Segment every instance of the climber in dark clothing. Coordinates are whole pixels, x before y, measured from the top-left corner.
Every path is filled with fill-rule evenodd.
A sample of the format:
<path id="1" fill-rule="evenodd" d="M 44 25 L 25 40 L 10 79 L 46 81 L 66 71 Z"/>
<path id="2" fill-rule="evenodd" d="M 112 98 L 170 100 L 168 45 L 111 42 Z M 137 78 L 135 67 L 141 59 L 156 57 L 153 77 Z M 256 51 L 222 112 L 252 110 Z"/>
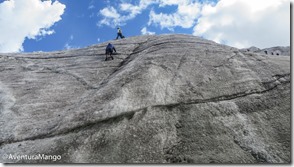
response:
<path id="1" fill-rule="evenodd" d="M 105 61 L 107 61 L 108 57 L 107 57 L 109 54 L 112 59 L 113 60 L 114 59 L 112 55 L 113 51 L 117 52 L 116 51 L 116 50 L 114 46 L 110 43 L 109 43 L 106 48 L 106 54 L 105 52 L 106 56 Z"/>
<path id="2" fill-rule="evenodd" d="M 120 28 L 116 28 L 118 29 L 117 34 L 116 40 L 117 39 L 120 37 L 121 39 L 124 38 L 125 38 L 122 34 L 122 30 Z"/>

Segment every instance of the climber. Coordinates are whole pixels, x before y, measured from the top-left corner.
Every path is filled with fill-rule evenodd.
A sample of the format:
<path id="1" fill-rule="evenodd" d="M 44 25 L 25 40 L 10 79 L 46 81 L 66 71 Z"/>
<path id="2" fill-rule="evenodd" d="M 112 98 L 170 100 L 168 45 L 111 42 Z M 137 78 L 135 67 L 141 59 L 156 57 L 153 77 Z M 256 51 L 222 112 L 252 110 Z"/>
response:
<path id="1" fill-rule="evenodd" d="M 109 54 L 112 59 L 113 60 L 114 59 L 112 55 L 113 51 L 117 52 L 116 51 L 116 50 L 114 46 L 110 43 L 109 43 L 106 48 L 106 54 L 105 52 L 106 56 L 105 61 L 107 61 L 108 57 Z"/>
<path id="2" fill-rule="evenodd" d="M 118 26 L 117 31 L 118 29 L 117 34 L 116 40 L 117 38 L 118 40 L 118 37 L 122 38 L 120 39 L 125 38 L 122 34 L 122 31 Z"/>

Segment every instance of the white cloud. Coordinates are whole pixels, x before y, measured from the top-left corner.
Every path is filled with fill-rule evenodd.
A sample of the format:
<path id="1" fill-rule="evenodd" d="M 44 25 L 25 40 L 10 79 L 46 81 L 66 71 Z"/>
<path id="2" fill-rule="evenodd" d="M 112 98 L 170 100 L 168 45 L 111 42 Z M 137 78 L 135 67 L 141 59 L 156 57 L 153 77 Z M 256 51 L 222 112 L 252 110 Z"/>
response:
<path id="1" fill-rule="evenodd" d="M 155 5 L 159 6 L 156 10 L 152 9 L 149 14 L 148 26 L 158 26 L 162 29 L 166 28 L 173 32 L 175 27 L 181 27 L 187 29 L 193 28 L 194 31 L 193 35 L 201 36 L 207 39 L 213 40 L 217 42 L 240 48 L 254 46 L 260 47 L 261 48 L 279 45 L 290 45 L 290 5 L 288 0 L 219 0 L 215 2 L 211 0 L 202 1 L 196 0 L 141 0 L 136 4 L 127 3 L 129 0 L 122 0 L 116 4 L 117 8 L 109 7 L 102 9 L 100 12 L 103 18 L 97 25 L 107 25 L 112 27 L 125 25 L 126 21 L 133 19 L 140 14 L 150 6 Z M 171 6 L 177 7 L 175 12 L 158 12 L 161 8 L 165 8 Z M 147 29 L 142 28 L 141 33 L 148 33 Z M 112 15 L 105 12 L 106 11 L 111 11 Z"/>
<path id="2" fill-rule="evenodd" d="M 171 14 L 160 13 L 158 14 L 156 13 L 152 10 L 149 15 L 149 20 L 148 24 L 149 26 L 153 24 L 156 25 L 160 25 L 161 28 L 166 28 L 170 30 L 173 30 L 173 28 L 178 26 L 184 28 L 190 28 L 194 26 L 197 18 L 198 18 L 201 10 L 201 4 L 197 2 L 180 1 L 177 3 L 177 0 L 170 0 L 168 1 L 163 1 L 165 2 L 160 4 L 163 6 L 168 5 L 175 5 L 177 4 L 178 8 L 176 12 Z"/>
<path id="3" fill-rule="evenodd" d="M 191 28 L 195 23 L 197 17 L 199 16 L 201 4 L 194 0 L 140 0 L 139 4 L 135 5 L 130 3 L 121 2 L 123 3 L 116 5 L 120 7 L 117 10 L 110 6 L 99 11 L 100 15 L 104 18 L 97 25 L 106 25 L 114 27 L 120 25 L 124 25 L 126 21 L 133 19 L 138 15 L 142 13 L 142 11 L 146 10 L 150 5 L 159 5 L 159 7 L 162 7 L 174 5 L 178 6 L 177 12 L 170 14 L 160 13 L 158 14 L 154 12 L 154 10 L 151 11 L 149 17 L 150 17 L 149 21 L 149 25 L 153 24 L 155 25 L 159 25 L 163 28 L 167 28 L 171 30 L 175 27 L 178 26 L 185 28 Z M 113 17 L 109 14 L 106 13 L 106 11 L 111 11 L 111 13 L 116 14 L 117 17 Z"/>
<path id="4" fill-rule="evenodd" d="M 120 17 L 120 13 L 119 15 L 117 11 L 114 7 L 107 7 L 109 8 L 105 8 L 100 11 L 100 13 L 104 16 L 109 18 L 113 18 L 116 19 Z"/>
<path id="5" fill-rule="evenodd" d="M 120 15 L 114 7 L 107 7 L 105 8 L 101 10 L 100 9 L 100 13 L 104 18 L 97 24 L 100 25 L 105 25 L 109 26 L 114 27 L 118 24 L 120 23 L 120 17 L 121 17 Z"/>
<path id="6" fill-rule="evenodd" d="M 151 0 L 140 0 L 140 1 L 139 5 L 135 5 L 128 3 L 126 3 L 124 2 L 116 6 L 120 6 L 118 10 L 111 6 L 106 7 L 99 11 L 99 14 L 104 18 L 96 25 L 100 26 L 105 25 L 113 27 L 124 25 L 126 21 L 133 19 L 150 5 L 156 2 L 157 1 Z M 126 14 L 122 14 L 118 13 L 118 11 L 122 13 L 128 13 Z"/>
<path id="7" fill-rule="evenodd" d="M 142 28 L 141 31 L 142 35 L 153 35 L 156 33 L 154 32 L 148 31 L 146 27 Z"/>
<path id="8" fill-rule="evenodd" d="M 201 36 L 207 39 L 213 40 L 217 42 L 240 48 L 254 46 L 262 48 L 270 47 L 280 45 L 290 45 L 290 4 L 288 0 L 221 0 L 215 5 L 205 5 L 202 10 L 198 23 L 194 28 L 194 35 Z"/>
<path id="9" fill-rule="evenodd" d="M 0 52 L 14 52 L 23 51 L 23 47 L 22 45 L 25 39 L 25 38 L 34 39 L 39 36 L 51 35 L 54 31 L 49 29 L 54 23 L 60 20 L 66 6 L 56 1 L 53 4 L 51 0 L 47 1 L 35 0 L 11 0 L 9 1 L 5 1 L 0 4 Z"/>
<path id="10" fill-rule="evenodd" d="M 197 2 L 196 0 L 159 0 L 158 3 L 159 3 L 159 7 L 162 7 L 174 5 L 179 6 L 189 4 L 193 4 Z"/>

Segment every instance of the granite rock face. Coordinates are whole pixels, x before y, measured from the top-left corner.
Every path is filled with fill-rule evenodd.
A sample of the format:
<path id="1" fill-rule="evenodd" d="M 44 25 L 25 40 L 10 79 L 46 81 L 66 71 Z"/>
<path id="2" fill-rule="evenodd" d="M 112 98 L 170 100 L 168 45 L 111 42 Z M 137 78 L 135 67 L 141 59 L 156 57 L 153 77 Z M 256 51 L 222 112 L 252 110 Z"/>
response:
<path id="1" fill-rule="evenodd" d="M 291 155 L 290 56 L 269 56 L 247 52 L 192 36 L 182 35 L 161 35 L 159 36 L 141 36 L 112 41 L 118 52 L 112 61 L 104 61 L 105 43 L 81 49 L 46 53 L 14 54 L 0 54 L 0 162 L 5 163 L 291 163 Z M 58 155 L 57 161 L 51 158 Z"/>
<path id="2" fill-rule="evenodd" d="M 256 47 L 252 47 L 243 49 L 240 50 L 243 52 L 251 52 L 255 53 L 264 54 L 270 56 L 290 56 L 290 46 L 285 47 L 279 46 L 275 47 L 268 48 L 262 49 L 260 49 Z"/>

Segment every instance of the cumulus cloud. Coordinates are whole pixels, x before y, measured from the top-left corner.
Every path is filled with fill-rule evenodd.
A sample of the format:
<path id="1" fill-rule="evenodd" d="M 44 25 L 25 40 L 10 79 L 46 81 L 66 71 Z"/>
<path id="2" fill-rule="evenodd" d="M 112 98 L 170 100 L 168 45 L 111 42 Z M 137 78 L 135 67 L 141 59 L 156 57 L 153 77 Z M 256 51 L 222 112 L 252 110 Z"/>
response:
<path id="1" fill-rule="evenodd" d="M 196 0 L 159 0 L 158 2 L 160 7 L 173 6 L 177 6 L 177 11 L 173 13 L 157 13 L 153 10 L 152 9 L 149 15 L 149 20 L 148 25 L 154 25 L 158 26 L 159 25 L 162 29 L 166 28 L 172 31 L 176 27 L 189 28 L 193 27 L 196 21 L 196 20 L 199 16 L 201 9 L 202 4 Z"/>
<path id="2" fill-rule="evenodd" d="M 112 27 L 124 25 L 129 20 L 133 19 L 144 11 L 151 8 L 149 15 L 148 26 L 157 26 L 163 29 L 165 28 L 173 32 L 175 27 L 179 27 L 192 30 L 194 35 L 203 37 L 224 44 L 241 48 L 255 46 L 262 48 L 280 45 L 290 45 L 290 5 L 288 0 L 217 0 L 219 1 L 207 0 L 203 1 L 197 0 L 140 0 L 139 3 L 133 4 L 126 0 L 123 0 L 116 4 L 116 8 L 109 6 L 99 11 L 99 13 L 103 18 L 98 25 L 107 25 Z M 176 11 L 172 12 L 160 12 L 160 9 L 171 6 L 176 7 Z M 140 33 L 148 33 L 147 29 L 143 28 Z"/>
<path id="3" fill-rule="evenodd" d="M 10 0 L 0 3 L 0 52 L 14 52 L 23 51 L 23 47 L 22 45 L 26 38 L 31 39 L 36 39 L 36 37 L 41 36 L 50 35 L 54 33 L 54 30 L 49 29 L 54 23 L 60 20 L 66 6 L 57 1 L 53 2 L 51 0 L 47 1 L 35 0 Z"/>
<path id="4" fill-rule="evenodd" d="M 104 18 L 97 24 L 98 26 L 105 25 L 109 26 L 114 27 L 119 24 L 120 24 L 121 20 L 120 19 L 121 15 L 119 14 L 115 8 L 111 7 L 107 7 L 103 9 L 99 12 Z"/>
<path id="5" fill-rule="evenodd" d="M 140 0 L 140 2 L 138 5 L 134 5 L 130 3 L 126 3 L 124 2 L 118 5 L 120 7 L 117 9 L 113 8 L 115 7 L 109 6 L 99 11 L 99 14 L 104 18 L 97 23 L 98 26 L 106 25 L 111 27 L 122 26 L 120 25 L 125 25 L 126 21 L 133 19 L 150 5 L 155 3 L 157 1 L 149 0 Z M 118 12 L 125 13 L 127 14 L 121 14 Z"/>
<path id="6" fill-rule="evenodd" d="M 99 11 L 99 15 L 103 17 L 103 19 L 99 21 L 98 25 L 100 26 L 105 25 L 113 27 L 120 25 L 124 25 L 127 21 L 133 19 L 138 15 L 142 13 L 142 11 L 146 10 L 150 5 L 156 4 L 162 7 L 166 6 L 167 5 L 174 5 L 182 0 L 140 0 L 138 4 L 134 4 L 125 2 L 120 3 L 115 6 L 119 7 L 115 9 L 113 6 L 109 6 Z"/>
<path id="7" fill-rule="evenodd" d="M 154 32 L 148 31 L 146 27 L 142 28 L 141 31 L 142 35 L 153 35 L 156 33 Z"/>
<path id="8" fill-rule="evenodd" d="M 288 0 L 221 0 L 215 5 L 206 5 L 202 8 L 201 15 L 196 26 L 194 28 L 194 35 L 201 36 L 207 39 L 213 40 L 217 42 L 240 48 L 255 46 L 263 48 L 281 45 L 290 46 L 290 4 Z"/>
<path id="9" fill-rule="evenodd" d="M 185 28 L 191 28 L 195 24 L 196 20 L 200 13 L 201 5 L 197 0 L 140 0 L 138 5 L 136 5 L 129 3 L 122 2 L 121 4 L 117 5 L 119 8 L 115 9 L 111 5 L 99 11 L 99 14 L 104 18 L 99 21 L 98 25 L 105 25 L 113 27 L 120 25 L 124 25 L 127 21 L 133 19 L 138 15 L 142 13 L 142 11 L 146 10 L 150 5 L 158 5 L 159 7 L 163 7 L 170 6 L 174 5 L 178 7 L 176 13 L 156 13 L 153 9 L 149 15 L 150 19 L 149 20 L 148 25 L 158 25 L 162 28 L 167 28 L 171 30 L 175 27 L 178 26 Z M 115 14 L 115 17 L 109 13 Z"/>
<path id="10" fill-rule="evenodd" d="M 119 15 L 115 8 L 111 7 L 107 8 L 105 8 L 100 11 L 101 14 L 106 17 L 116 19 L 120 17 L 120 13 Z"/>
<path id="11" fill-rule="evenodd" d="M 166 28 L 172 31 L 174 27 L 190 28 L 194 26 L 197 18 L 198 18 L 201 10 L 201 4 L 197 2 L 181 1 L 177 3 L 177 0 L 168 0 L 170 1 L 165 1 L 161 3 L 161 6 L 172 5 L 177 5 L 178 7 L 176 12 L 174 13 L 169 14 L 161 13 L 157 13 L 152 10 L 149 15 L 149 20 L 148 24 L 149 26 L 153 24 L 158 25 L 162 28 Z"/>

